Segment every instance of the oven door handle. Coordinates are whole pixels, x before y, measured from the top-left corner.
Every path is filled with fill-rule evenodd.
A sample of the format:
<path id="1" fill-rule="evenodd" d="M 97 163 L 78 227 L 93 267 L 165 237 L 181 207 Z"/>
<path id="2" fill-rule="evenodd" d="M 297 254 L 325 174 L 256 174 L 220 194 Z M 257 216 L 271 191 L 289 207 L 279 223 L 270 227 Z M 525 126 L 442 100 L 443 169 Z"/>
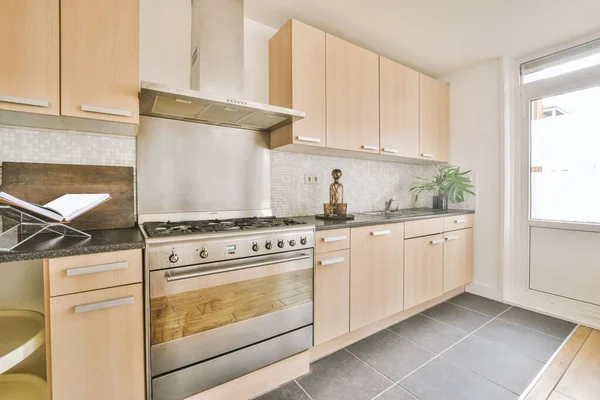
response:
<path id="1" fill-rule="evenodd" d="M 171 270 L 165 273 L 167 282 L 171 282 L 181 280 L 199 277 L 221 273 L 234 271 L 276 264 L 284 262 L 287 262 L 303 260 L 311 258 L 311 254 L 302 254 L 292 257 L 283 257 L 266 261 L 253 263 L 247 263 L 240 265 L 207 269 L 203 269 L 177 274 L 171 274 Z"/>

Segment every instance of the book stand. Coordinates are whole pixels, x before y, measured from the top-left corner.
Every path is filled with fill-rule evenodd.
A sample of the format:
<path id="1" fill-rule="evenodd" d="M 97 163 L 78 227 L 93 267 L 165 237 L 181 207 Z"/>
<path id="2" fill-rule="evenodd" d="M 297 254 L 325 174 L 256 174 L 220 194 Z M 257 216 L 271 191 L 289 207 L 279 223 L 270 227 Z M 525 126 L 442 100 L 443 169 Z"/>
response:
<path id="1" fill-rule="evenodd" d="M 0 251 L 8 251 L 14 249 L 38 235 L 43 234 L 54 234 L 62 237 L 69 236 L 73 237 L 90 238 L 91 235 L 76 229 L 66 224 L 54 222 L 48 222 L 12 206 L 4 205 L 0 205 Z"/>

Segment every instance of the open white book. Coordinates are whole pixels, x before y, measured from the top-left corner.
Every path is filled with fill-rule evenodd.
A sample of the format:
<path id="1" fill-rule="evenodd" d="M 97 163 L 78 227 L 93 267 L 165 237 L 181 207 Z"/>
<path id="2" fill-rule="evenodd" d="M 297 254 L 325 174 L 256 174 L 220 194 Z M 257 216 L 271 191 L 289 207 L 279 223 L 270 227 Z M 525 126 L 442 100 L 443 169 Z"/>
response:
<path id="1" fill-rule="evenodd" d="M 54 221 L 61 222 L 69 222 L 75 218 L 110 199 L 110 195 L 106 194 L 66 194 L 42 206 L 41 206 L 19 199 L 4 192 L 0 192 L 0 203 L 2 203 L 20 208 Z"/>

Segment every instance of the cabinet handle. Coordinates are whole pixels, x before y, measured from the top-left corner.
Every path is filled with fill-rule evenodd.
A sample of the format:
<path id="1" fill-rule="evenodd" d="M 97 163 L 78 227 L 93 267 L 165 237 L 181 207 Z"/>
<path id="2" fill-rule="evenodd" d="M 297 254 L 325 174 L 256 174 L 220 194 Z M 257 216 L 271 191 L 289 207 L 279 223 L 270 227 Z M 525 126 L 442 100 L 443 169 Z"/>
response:
<path id="1" fill-rule="evenodd" d="M 446 237 L 445 240 L 448 241 L 453 241 L 458 239 L 458 236 L 449 236 L 451 237 Z"/>
<path id="2" fill-rule="evenodd" d="M 134 304 L 134 296 L 127 297 L 105 301 L 75 306 L 74 309 L 75 313 L 82 313 L 100 310 L 115 307 Z"/>
<path id="3" fill-rule="evenodd" d="M 309 137 L 303 136 L 297 136 L 297 140 L 300 141 L 315 143 L 320 143 L 322 139 Z"/>
<path id="4" fill-rule="evenodd" d="M 41 107 L 50 107 L 50 102 L 46 100 L 33 99 L 29 98 L 16 97 L 12 96 L 0 95 L 0 102 L 4 102 L 18 104 L 34 106 Z"/>
<path id="5" fill-rule="evenodd" d="M 342 257 L 338 257 L 340 258 L 335 258 L 327 260 L 324 260 L 320 262 L 322 266 L 326 266 L 344 262 L 346 258 Z"/>
<path id="6" fill-rule="evenodd" d="M 433 245 L 438 244 L 444 243 L 444 239 L 438 239 L 434 240 L 431 240 L 430 243 L 431 244 Z"/>
<path id="7" fill-rule="evenodd" d="M 120 116 L 130 117 L 133 115 L 130 111 L 115 109 L 101 107 L 86 105 L 85 104 L 81 106 L 81 110 L 87 112 L 104 114 Z"/>
<path id="8" fill-rule="evenodd" d="M 323 238 L 323 241 L 326 243 L 341 241 L 348 239 L 346 235 L 343 236 L 337 236 L 327 237 Z"/>
<path id="9" fill-rule="evenodd" d="M 124 269 L 128 268 L 128 261 L 123 261 L 114 263 L 104 264 L 82 267 L 72 268 L 66 269 L 66 276 L 75 276 L 84 275 L 102 272 Z"/>
<path id="10" fill-rule="evenodd" d="M 421 153 L 421 156 L 425 158 L 434 158 L 435 156 L 434 154 L 426 153 Z"/>
<path id="11" fill-rule="evenodd" d="M 468 221 L 465 219 L 461 219 L 459 220 L 455 220 L 454 223 L 458 224 L 462 223 L 466 223 Z"/>
<path id="12" fill-rule="evenodd" d="M 378 149 L 378 147 L 376 146 L 362 145 L 362 148 L 366 150 L 370 150 L 377 151 Z"/>
<path id="13" fill-rule="evenodd" d="M 382 150 L 383 152 L 397 154 L 399 151 L 397 149 L 387 148 L 382 148 Z"/>
<path id="14" fill-rule="evenodd" d="M 370 233 L 374 236 L 379 236 L 391 234 L 393 232 L 390 230 L 382 230 L 384 231 L 378 231 L 372 232 Z"/>

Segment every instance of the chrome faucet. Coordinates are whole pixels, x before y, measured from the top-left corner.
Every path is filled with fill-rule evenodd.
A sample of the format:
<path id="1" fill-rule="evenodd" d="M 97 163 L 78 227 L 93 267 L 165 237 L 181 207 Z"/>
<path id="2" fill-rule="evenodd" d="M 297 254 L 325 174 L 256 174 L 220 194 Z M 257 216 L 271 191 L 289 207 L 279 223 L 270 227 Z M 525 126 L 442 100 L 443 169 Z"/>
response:
<path id="1" fill-rule="evenodd" d="M 394 196 L 385 202 L 385 212 L 394 212 L 398 211 L 398 203 L 396 200 L 395 196 Z"/>

